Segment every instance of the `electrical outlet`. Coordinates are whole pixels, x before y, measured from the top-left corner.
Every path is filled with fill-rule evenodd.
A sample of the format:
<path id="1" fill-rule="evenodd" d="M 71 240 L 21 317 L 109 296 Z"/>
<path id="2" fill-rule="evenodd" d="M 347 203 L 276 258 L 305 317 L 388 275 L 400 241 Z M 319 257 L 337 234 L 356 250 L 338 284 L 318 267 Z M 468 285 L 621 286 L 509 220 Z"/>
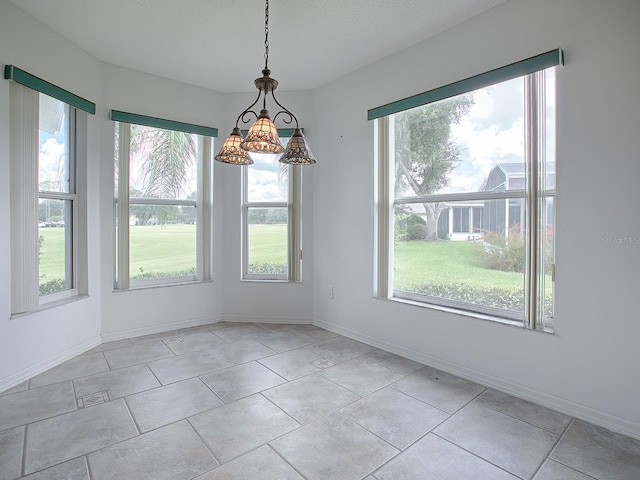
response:
<path id="1" fill-rule="evenodd" d="M 328 292 L 328 297 L 329 299 L 333 299 L 334 297 L 334 287 L 332 286 L 330 286 Z"/>

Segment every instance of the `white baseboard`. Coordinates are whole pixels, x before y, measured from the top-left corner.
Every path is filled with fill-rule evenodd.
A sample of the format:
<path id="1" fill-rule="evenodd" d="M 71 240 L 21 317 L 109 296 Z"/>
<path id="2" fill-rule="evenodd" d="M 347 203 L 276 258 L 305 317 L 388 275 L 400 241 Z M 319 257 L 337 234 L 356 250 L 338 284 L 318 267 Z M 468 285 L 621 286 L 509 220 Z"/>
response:
<path id="1" fill-rule="evenodd" d="M 278 324 L 312 324 L 314 319 L 307 317 L 294 317 L 272 316 L 248 315 L 224 314 L 222 318 L 224 322 L 235 323 L 255 323 Z"/>
<path id="2" fill-rule="evenodd" d="M 212 316 L 210 317 L 204 317 L 193 319 L 184 320 L 156 325 L 115 331 L 102 334 L 102 342 L 108 342 L 146 335 L 164 332 L 174 330 L 216 323 L 222 321 L 222 316 Z"/>
<path id="3" fill-rule="evenodd" d="M 582 420 L 640 440 L 640 424 L 632 422 L 616 416 L 567 399 L 533 389 L 525 385 L 514 383 L 477 370 L 449 362 L 443 359 L 410 349 L 327 322 L 315 319 L 312 324 L 381 349 L 393 353 L 429 366 L 520 398 Z"/>
<path id="4" fill-rule="evenodd" d="M 87 351 L 103 343 L 99 335 L 89 339 L 47 359 L 19 371 L 7 377 L 0 380 L 0 392 L 7 390 L 27 380 Z"/>

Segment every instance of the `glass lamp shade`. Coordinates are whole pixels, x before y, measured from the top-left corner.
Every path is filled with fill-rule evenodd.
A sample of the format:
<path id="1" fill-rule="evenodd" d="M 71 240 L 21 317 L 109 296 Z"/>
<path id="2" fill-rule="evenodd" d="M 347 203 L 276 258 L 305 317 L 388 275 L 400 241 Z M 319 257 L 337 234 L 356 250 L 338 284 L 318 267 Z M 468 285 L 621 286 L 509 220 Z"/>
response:
<path id="1" fill-rule="evenodd" d="M 215 156 L 215 160 L 225 163 L 240 165 L 249 165 L 254 163 L 252 159 L 248 155 L 247 151 L 241 148 L 242 136 L 240 130 L 236 126 L 233 130 L 230 136 L 224 142 L 218 154 Z"/>
<path id="2" fill-rule="evenodd" d="M 315 164 L 316 161 L 309 147 L 307 142 L 300 129 L 296 128 L 293 135 L 288 142 L 284 155 L 280 159 L 280 163 L 295 165 L 302 165 Z"/>
<path id="3" fill-rule="evenodd" d="M 268 111 L 263 109 L 255 122 L 250 128 L 245 139 L 241 142 L 240 147 L 250 153 L 281 154 L 284 150 L 280 142 L 276 127 L 268 115 Z"/>

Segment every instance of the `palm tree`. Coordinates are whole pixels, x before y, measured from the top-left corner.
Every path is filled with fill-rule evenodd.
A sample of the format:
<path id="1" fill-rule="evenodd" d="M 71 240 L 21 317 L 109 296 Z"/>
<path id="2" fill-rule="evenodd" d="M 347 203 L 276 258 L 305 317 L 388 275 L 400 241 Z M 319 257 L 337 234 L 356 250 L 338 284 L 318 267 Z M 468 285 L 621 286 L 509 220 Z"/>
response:
<path id="1" fill-rule="evenodd" d="M 149 128 L 137 126 L 136 131 L 131 131 L 132 151 L 145 147 L 150 148 L 150 152 L 144 156 L 141 167 L 143 183 L 143 194 L 148 197 L 155 198 L 186 198 L 189 193 L 189 169 L 196 163 L 196 145 L 194 136 L 188 133 L 171 130 Z"/>

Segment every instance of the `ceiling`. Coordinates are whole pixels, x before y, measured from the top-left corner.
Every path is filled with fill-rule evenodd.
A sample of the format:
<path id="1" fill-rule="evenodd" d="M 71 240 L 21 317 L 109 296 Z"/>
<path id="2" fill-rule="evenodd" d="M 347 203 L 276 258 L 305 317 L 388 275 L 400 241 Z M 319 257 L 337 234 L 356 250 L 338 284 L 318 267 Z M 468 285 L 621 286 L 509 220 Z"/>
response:
<path id="1" fill-rule="evenodd" d="M 264 62 L 264 0 L 10 0 L 17 6 L 102 61 L 222 92 L 254 92 L 253 79 L 260 77 Z M 279 80 L 281 90 L 306 90 L 313 89 L 443 31 L 491 8 L 504 0 L 271 0 L 269 27 L 269 65 L 273 77 Z"/>

